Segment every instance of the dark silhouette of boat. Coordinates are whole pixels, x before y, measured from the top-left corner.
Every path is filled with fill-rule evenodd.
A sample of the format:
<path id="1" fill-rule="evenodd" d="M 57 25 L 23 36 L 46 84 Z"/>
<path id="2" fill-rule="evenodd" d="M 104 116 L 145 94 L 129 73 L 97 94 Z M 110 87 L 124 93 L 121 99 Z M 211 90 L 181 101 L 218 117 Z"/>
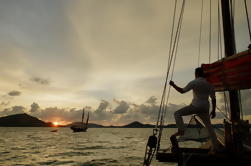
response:
<path id="1" fill-rule="evenodd" d="M 74 132 L 86 132 L 88 128 L 89 115 L 89 111 L 87 117 L 85 124 L 84 121 L 84 110 L 83 108 L 82 119 L 82 120 L 80 124 L 77 124 L 73 125 L 70 127 L 73 131 Z"/>

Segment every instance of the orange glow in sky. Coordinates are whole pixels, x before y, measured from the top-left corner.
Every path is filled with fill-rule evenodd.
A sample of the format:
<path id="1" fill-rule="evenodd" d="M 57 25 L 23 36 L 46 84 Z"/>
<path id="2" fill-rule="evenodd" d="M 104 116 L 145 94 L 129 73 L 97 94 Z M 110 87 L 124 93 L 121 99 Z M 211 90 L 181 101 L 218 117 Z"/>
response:
<path id="1" fill-rule="evenodd" d="M 59 122 L 53 122 L 53 124 L 54 126 L 58 126 L 59 124 Z"/>

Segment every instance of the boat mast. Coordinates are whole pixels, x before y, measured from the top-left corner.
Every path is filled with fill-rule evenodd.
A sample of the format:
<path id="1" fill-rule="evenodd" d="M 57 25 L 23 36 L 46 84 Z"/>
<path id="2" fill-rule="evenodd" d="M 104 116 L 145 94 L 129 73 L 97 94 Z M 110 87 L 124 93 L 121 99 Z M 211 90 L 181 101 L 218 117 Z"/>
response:
<path id="1" fill-rule="evenodd" d="M 83 107 L 82 119 L 82 123 L 83 123 L 84 117 L 84 109 Z"/>
<path id="2" fill-rule="evenodd" d="M 229 0 L 221 0 L 222 15 L 223 25 L 224 38 L 225 48 L 225 56 L 228 57 L 233 55 L 236 54 L 236 47 L 235 43 L 234 26 L 232 20 L 231 22 L 230 7 Z M 238 136 L 238 132 L 237 125 L 240 120 L 240 107 L 238 91 L 236 90 L 231 90 L 229 91 L 230 105 L 230 117 L 232 124 L 232 132 L 231 130 L 232 136 L 232 145 L 229 145 L 236 150 L 239 149 L 238 145 L 236 145 L 236 143 L 240 142 L 240 140 Z M 233 147 L 234 143 L 235 145 L 237 146 Z"/>

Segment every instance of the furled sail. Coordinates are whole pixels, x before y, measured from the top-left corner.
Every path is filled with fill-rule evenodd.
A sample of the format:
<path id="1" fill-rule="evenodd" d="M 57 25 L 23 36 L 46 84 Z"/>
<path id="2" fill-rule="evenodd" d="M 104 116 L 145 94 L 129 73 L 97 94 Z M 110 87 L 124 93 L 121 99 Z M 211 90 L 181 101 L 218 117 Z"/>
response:
<path id="1" fill-rule="evenodd" d="M 241 53 L 228 57 L 222 59 L 211 64 L 202 64 L 202 67 L 205 73 L 206 77 L 207 80 L 214 86 L 216 91 L 235 90 L 247 89 L 251 88 L 251 51 L 249 48 L 249 50 L 241 52 Z"/>

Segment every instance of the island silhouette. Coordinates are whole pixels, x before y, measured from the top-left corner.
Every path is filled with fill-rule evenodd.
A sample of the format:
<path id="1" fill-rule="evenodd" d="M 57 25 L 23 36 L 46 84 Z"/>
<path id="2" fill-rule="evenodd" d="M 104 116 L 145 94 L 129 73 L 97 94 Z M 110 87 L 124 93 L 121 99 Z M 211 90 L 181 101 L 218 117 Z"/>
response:
<path id="1" fill-rule="evenodd" d="M 52 122 L 45 122 L 39 119 L 38 118 L 25 113 L 21 113 L 23 114 L 19 114 L 9 115 L 4 117 L 0 117 L 0 127 L 55 127 Z M 137 121 L 135 121 L 133 122 L 125 125 L 119 126 L 112 126 L 114 125 L 109 126 L 105 126 L 93 123 L 89 123 L 88 126 L 88 128 L 154 128 L 155 126 L 156 125 L 148 124 L 144 124 Z M 69 127 L 72 125 L 77 124 L 82 122 L 74 122 L 67 125 L 60 125 L 56 127 Z M 176 125 L 174 124 L 169 124 L 164 127 L 166 128 L 176 128 Z M 219 127 L 223 127 L 223 125 L 221 124 L 214 124 L 214 126 Z"/>

